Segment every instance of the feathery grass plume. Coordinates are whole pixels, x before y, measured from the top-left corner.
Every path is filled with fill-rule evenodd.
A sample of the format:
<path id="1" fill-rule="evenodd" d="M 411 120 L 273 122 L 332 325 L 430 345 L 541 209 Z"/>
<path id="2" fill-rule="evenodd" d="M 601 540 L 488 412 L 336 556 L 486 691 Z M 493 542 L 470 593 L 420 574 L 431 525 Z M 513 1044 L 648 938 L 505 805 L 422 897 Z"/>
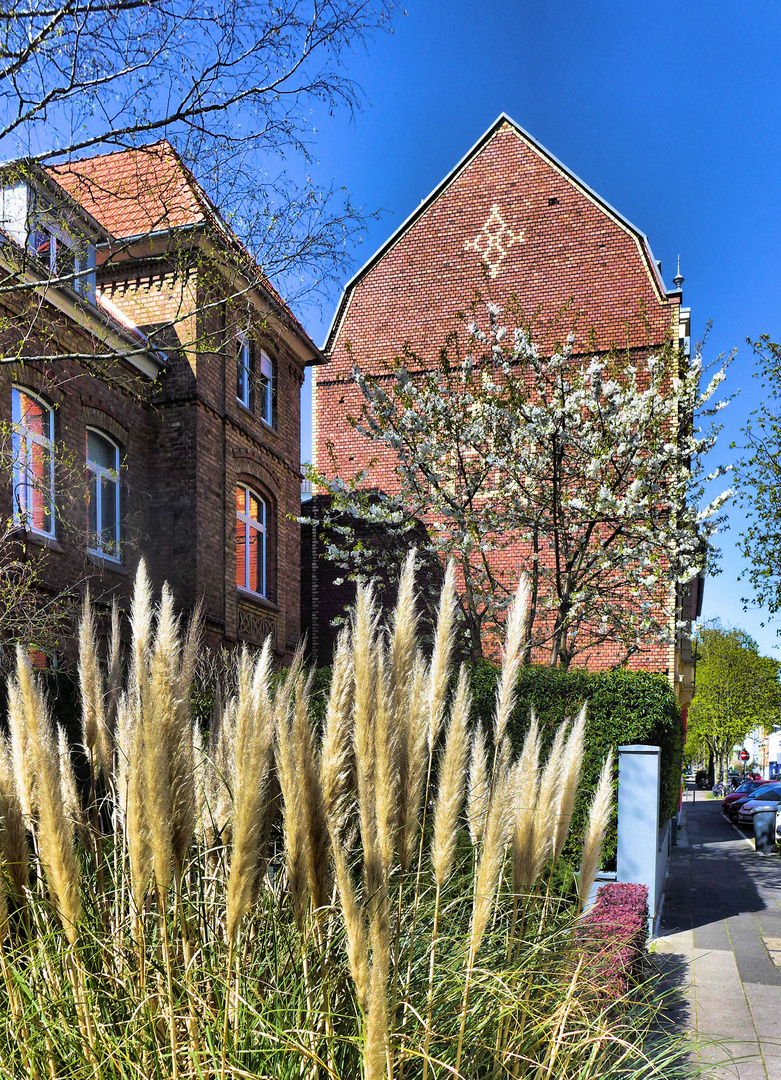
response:
<path id="1" fill-rule="evenodd" d="M 513 851 L 513 892 L 517 895 L 534 883 L 542 867 L 535 863 L 534 852 L 535 809 L 537 804 L 539 788 L 540 731 L 535 711 L 532 707 L 530 725 L 525 737 L 522 751 L 515 768 Z"/>
<path id="2" fill-rule="evenodd" d="M 130 866 L 131 893 L 137 912 L 142 908 L 151 877 L 152 860 L 148 821 L 145 802 L 145 779 L 141 707 L 136 687 L 121 695 L 118 706 L 117 727 L 117 811 L 122 824 Z"/>
<path id="3" fill-rule="evenodd" d="M 18 904 L 22 903 L 29 884 L 29 855 L 24 817 L 16 788 L 8 740 L 0 736 L 0 820 L 2 824 L 2 844 L 3 860 L 9 876 L 9 884 L 14 900 Z"/>
<path id="4" fill-rule="evenodd" d="M 429 719 L 428 740 L 429 750 L 433 749 L 440 731 L 447 699 L 456 621 L 457 599 L 455 584 L 455 561 L 449 560 L 440 597 L 440 602 L 429 676 L 430 685 L 429 694 Z"/>
<path id="5" fill-rule="evenodd" d="M 127 692 L 123 692 L 120 696 L 117 705 L 115 733 L 116 737 L 116 758 L 115 781 L 116 785 L 115 810 L 124 826 L 128 794 L 129 752 L 133 737 L 133 721 L 134 715 Z"/>
<path id="6" fill-rule="evenodd" d="M 422 655 L 418 650 L 413 668 L 412 687 L 409 703 L 409 716 L 406 729 L 406 738 L 408 754 L 407 781 L 403 801 L 404 815 L 399 841 L 399 859 L 402 872 L 406 871 L 417 849 L 417 835 L 421 817 L 421 808 L 429 758 L 429 747 L 428 740 L 430 715 L 428 697 L 429 679 L 427 665 Z"/>
<path id="7" fill-rule="evenodd" d="M 433 824 L 432 860 L 437 886 L 441 888 L 451 871 L 457 843 L 459 819 L 464 797 L 465 777 L 469 747 L 467 728 L 471 704 L 468 673 L 463 663 L 460 669 L 458 683 L 447 731 L 445 746 L 440 765 L 438 790 L 434 807 Z"/>
<path id="8" fill-rule="evenodd" d="M 524 574 L 520 580 L 516 594 L 508 612 L 505 648 L 499 683 L 497 690 L 494 732 L 494 743 L 498 753 L 505 738 L 508 724 L 515 706 L 517 683 L 523 656 L 523 650 L 528 609 L 529 591 L 527 579 Z"/>
<path id="9" fill-rule="evenodd" d="M 60 782 L 65 813 L 80 837 L 85 827 L 85 820 L 81 800 L 79 795 L 66 732 L 62 725 L 57 724 L 57 742 Z"/>
<path id="10" fill-rule="evenodd" d="M 477 870 L 470 940 L 470 952 L 473 958 L 478 951 L 493 907 L 496 890 L 504 859 L 505 851 L 513 829 L 512 780 L 510 772 L 506 769 L 496 778 L 486 820 L 483 845 Z"/>
<path id="11" fill-rule="evenodd" d="M 151 584 L 143 558 L 139 563 L 136 575 L 131 611 L 132 649 L 132 660 L 130 676 L 131 687 L 135 689 L 141 703 L 142 708 L 146 708 L 149 656 L 151 648 L 153 621 L 153 602 Z"/>
<path id="12" fill-rule="evenodd" d="M 30 754 L 30 740 L 25 715 L 24 704 L 20 687 L 13 676 L 9 676 L 7 687 L 8 709 L 8 720 L 10 740 L 10 753 L 15 786 L 24 818 L 28 824 L 32 822 L 36 799 L 36 776 L 33 769 Z"/>
<path id="13" fill-rule="evenodd" d="M 202 821 L 202 838 L 207 850 L 214 852 L 217 847 L 232 842 L 233 794 L 235 790 L 235 773 L 236 769 L 235 740 L 237 709 L 237 699 L 231 696 L 224 704 L 219 686 L 215 690 L 215 696 L 206 754 L 203 764 L 204 810 Z"/>
<path id="14" fill-rule="evenodd" d="M 481 721 L 479 721 L 472 737 L 469 770 L 467 800 L 467 818 L 470 837 L 475 846 L 483 841 L 490 789 L 488 774 L 488 755 L 484 730 Z"/>
<path id="15" fill-rule="evenodd" d="M 17 682 L 21 692 L 29 737 L 30 760 L 37 778 L 36 832 L 39 852 L 49 887 L 68 941 L 75 945 L 82 912 L 80 896 L 81 868 L 75 852 L 73 828 L 67 817 L 61 783 L 59 759 L 52 723 L 43 694 L 32 672 L 28 658 L 21 647 L 17 647 Z"/>
<path id="16" fill-rule="evenodd" d="M 375 817 L 383 878 L 387 880 L 391 867 L 397 836 L 399 802 L 398 733 L 392 708 L 392 693 L 389 682 L 385 649 L 382 640 L 377 640 L 375 661 L 376 673 L 375 748 Z"/>
<path id="17" fill-rule="evenodd" d="M 554 861 L 558 859 L 562 851 L 568 835 L 579 782 L 584 750 L 585 731 L 587 711 L 587 706 L 585 702 L 573 726 L 562 754 L 561 771 L 562 775 L 558 787 L 556 829 L 552 852 Z"/>
<path id="18" fill-rule="evenodd" d="M 405 560 L 400 579 L 396 605 L 393 616 L 389 660 L 389 682 L 391 690 L 391 709 L 394 727 L 397 734 L 397 768 L 399 779 L 397 832 L 401 830 L 407 817 L 405 798 L 408 791 L 409 745 L 410 696 L 413 688 L 415 657 L 417 646 L 417 630 L 418 620 L 415 593 L 415 575 L 417 563 L 417 550 L 412 547 Z"/>
<path id="19" fill-rule="evenodd" d="M 246 649 L 242 650 L 240 662 L 235 727 L 233 739 L 235 765 L 233 831 L 233 844 L 227 894 L 227 929 L 229 941 L 234 942 L 243 916 L 250 907 L 259 858 L 259 834 L 261 830 L 270 751 L 274 734 L 274 718 L 269 699 L 269 687 L 271 676 L 271 641 L 268 637 L 254 667 Z M 281 725 L 286 725 L 286 718 L 282 718 Z"/>
<path id="20" fill-rule="evenodd" d="M 611 814 L 613 799 L 613 753 L 611 749 L 603 765 L 591 805 L 588 823 L 583 843 L 580 873 L 578 883 L 579 907 L 581 911 L 587 900 L 598 870 L 605 831 Z"/>
<path id="21" fill-rule="evenodd" d="M 116 729 L 119 700 L 122 692 L 121 626 L 119 607 L 115 596 L 111 606 L 111 626 L 109 642 L 108 668 L 106 684 L 107 693 L 105 715 L 105 725 L 103 733 L 98 732 L 99 743 L 103 737 L 106 745 L 100 748 L 101 758 L 108 760 L 111 769 L 113 769 L 113 742 Z"/>
<path id="22" fill-rule="evenodd" d="M 324 805 L 334 846 L 341 843 L 341 836 L 348 814 L 355 767 L 352 739 L 352 715 L 354 696 L 353 667 L 349 630 L 345 627 L 338 635 L 332 668 L 332 679 L 327 703 L 321 757 L 321 781 Z"/>
<path id="23" fill-rule="evenodd" d="M 389 966 L 387 956 L 373 949 L 368 1013 L 366 1019 L 364 1057 L 364 1080 L 385 1080 L 388 1045 L 388 978 Z M 386 948 L 389 956 L 389 941 Z"/>
<path id="24" fill-rule="evenodd" d="M 369 1007 L 370 978 L 368 944 L 365 916 L 354 887 L 344 851 L 329 819 L 336 875 L 337 888 L 342 910 L 346 932 L 346 948 L 350 973 L 356 988 L 356 993 L 361 1010 L 366 1013 Z"/>
<path id="25" fill-rule="evenodd" d="M 171 758 L 173 809 L 172 833 L 174 856 L 177 867 L 181 868 L 194 835 L 196 811 L 195 774 L 196 763 L 194 749 L 191 708 L 192 687 L 201 639 L 201 606 L 200 601 L 190 618 L 181 655 L 179 670 L 175 720 L 172 732 Z"/>
<path id="26" fill-rule="evenodd" d="M 367 874 L 367 895 L 372 896 L 379 883 L 368 876 L 377 868 L 375 790 L 376 748 L 375 741 L 375 716 L 376 662 L 375 643 L 378 619 L 372 586 L 361 582 L 358 587 L 353 619 L 352 637 L 355 681 L 354 738 L 358 801 L 361 834 L 364 853 L 364 867 Z"/>
<path id="27" fill-rule="evenodd" d="M 467 669 L 462 663 L 439 769 L 438 789 L 433 811 L 433 838 L 431 858 L 435 877 L 436 889 L 429 963 L 429 973 L 423 1055 L 423 1080 L 427 1077 L 428 1070 L 439 914 L 442 888 L 452 868 L 457 844 L 459 819 L 464 796 L 469 745 L 467 730 L 471 701 Z"/>
<path id="28" fill-rule="evenodd" d="M 557 830 L 558 816 L 558 801 L 554 796 L 537 801 L 535 809 L 534 830 L 533 865 L 541 869 L 553 849 Z M 543 792 L 555 792 L 562 781 L 561 772 L 563 751 L 568 727 L 567 721 L 562 721 L 557 730 L 540 778 L 539 790 Z"/>
<path id="29" fill-rule="evenodd" d="M 370 981 L 367 932 L 364 914 L 353 884 L 345 853 L 344 832 L 349 812 L 350 792 L 355 767 L 352 726 L 354 697 L 354 670 L 349 631 L 345 627 L 339 634 L 334 658 L 331 687 L 327 706 L 321 764 L 323 799 L 335 868 L 337 889 L 345 925 L 348 964 L 360 1007 L 365 1014 L 368 1009 Z"/>
<path id="30" fill-rule="evenodd" d="M 330 842 L 324 807 L 319 765 L 309 715 L 313 671 L 306 680 L 300 678 L 296 685 L 292 732 L 295 766 L 300 786 L 301 808 L 303 816 L 301 824 L 304 838 L 308 885 L 314 909 L 319 911 L 328 904 L 331 885 L 329 878 Z"/>
<path id="31" fill-rule="evenodd" d="M 285 860 L 288 888 L 291 895 L 296 924 L 300 933 L 304 932 L 308 895 L 307 838 L 305 830 L 303 778 L 299 774 L 290 718 L 291 704 L 288 695 L 281 695 L 285 705 L 280 709 L 278 693 L 277 708 L 276 755 L 277 768 L 283 801 L 283 826 L 285 845 Z M 300 693 L 298 684 L 294 691 L 296 698 Z M 303 675 L 299 674 L 297 684 L 303 679 Z"/>
<path id="32" fill-rule="evenodd" d="M 155 880 L 161 894 L 166 891 L 171 881 L 173 848 L 174 791 L 172 782 L 174 773 L 173 756 L 178 746 L 179 687 L 178 674 L 180 647 L 172 593 L 166 583 L 163 588 L 150 664 L 148 709 L 143 717 L 144 771 L 146 806 Z"/>
<path id="33" fill-rule="evenodd" d="M 103 680 L 98 661 L 95 619 L 88 589 L 84 596 L 79 629 L 79 651 L 78 672 L 81 702 L 81 726 L 82 738 L 90 763 L 92 786 L 97 775 L 110 775 L 110 753 L 107 748 L 105 736 L 106 723 Z"/>

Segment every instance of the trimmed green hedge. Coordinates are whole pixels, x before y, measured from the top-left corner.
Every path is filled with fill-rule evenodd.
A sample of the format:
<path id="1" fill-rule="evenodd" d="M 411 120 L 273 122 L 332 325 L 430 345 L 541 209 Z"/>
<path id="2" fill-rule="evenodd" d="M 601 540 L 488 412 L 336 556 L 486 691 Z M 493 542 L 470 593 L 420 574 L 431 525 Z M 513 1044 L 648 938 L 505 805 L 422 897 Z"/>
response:
<path id="1" fill-rule="evenodd" d="M 604 760 L 610 748 L 626 744 L 658 745 L 661 749 L 660 821 L 665 822 L 677 813 L 680 784 L 683 743 L 683 723 L 673 690 L 664 675 L 624 670 L 596 673 L 537 667 L 522 668 L 518 686 L 518 701 L 511 725 L 511 736 L 515 750 L 519 751 L 529 723 L 530 709 L 534 705 L 543 733 L 543 750 L 547 751 L 559 723 L 565 718 L 574 719 L 584 701 L 589 701 L 581 787 L 565 852 L 573 866 L 578 865 L 588 806 Z M 492 728 L 498 668 L 484 660 L 472 668 L 472 684 L 475 718 L 480 717 L 488 730 Z M 614 817 L 605 839 L 602 862 L 605 869 L 615 868 L 616 855 L 616 822 Z"/>

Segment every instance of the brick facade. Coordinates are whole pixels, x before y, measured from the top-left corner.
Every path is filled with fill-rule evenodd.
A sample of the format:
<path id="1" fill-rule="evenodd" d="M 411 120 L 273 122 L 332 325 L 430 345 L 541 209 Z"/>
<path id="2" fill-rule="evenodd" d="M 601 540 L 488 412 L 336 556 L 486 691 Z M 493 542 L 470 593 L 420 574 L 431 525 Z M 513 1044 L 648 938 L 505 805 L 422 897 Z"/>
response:
<path id="1" fill-rule="evenodd" d="M 128 389 L 62 358 L 73 323 L 66 318 L 55 333 L 47 332 L 45 349 L 26 353 L 37 360 L 0 366 L 0 412 L 9 419 L 12 382 L 37 390 L 56 410 L 56 438 L 63 440 L 76 460 L 83 459 L 87 425 L 108 433 L 120 446 L 123 460 L 121 491 L 123 542 L 120 564 L 85 555 L 85 505 L 68 510 L 73 527 L 62 541 L 48 545 L 46 577 L 54 588 L 90 578 L 92 592 L 104 598 L 117 592 L 126 602 L 139 556 L 145 556 L 156 590 L 167 580 L 183 613 L 203 603 L 206 640 L 213 646 L 240 641 L 258 645 L 271 633 L 279 663 L 289 660 L 300 636 L 300 540 L 295 518 L 300 508 L 300 391 L 306 365 L 321 359 L 320 353 L 245 252 L 237 259 L 238 244 L 165 143 L 161 151 L 135 160 L 143 151 L 125 152 L 76 163 L 72 173 L 57 171 L 57 179 L 110 233 L 98 249 L 97 298 L 147 337 L 149 354 L 163 357 L 158 379 L 139 376 L 119 351 L 113 373 L 128 368 Z M 236 587 L 236 486 L 244 483 L 266 502 L 267 584 L 264 595 Z M 186 176 L 187 203 L 148 223 L 149 235 L 137 236 L 138 216 L 131 215 L 132 176 L 139 198 L 159 177 Z M 274 405 L 271 424 L 263 421 L 257 395 L 260 350 L 265 351 L 274 366 Z M 249 408 L 237 401 L 237 346 L 240 332 L 249 343 L 252 369 Z M 5 329 L 4 355 L 16 354 L 20 345 Z M 81 304 L 82 312 L 97 325 L 100 314 L 93 305 Z M 39 317 L 50 328 L 56 320 L 46 304 Z M 29 533 L 33 546 L 41 539 Z"/>
<path id="2" fill-rule="evenodd" d="M 391 457 L 346 424 L 346 415 L 360 415 L 361 395 L 350 376 L 352 358 L 368 373 L 377 374 L 409 344 L 416 355 L 434 362 L 449 334 L 463 327 L 463 317 L 475 297 L 490 299 L 534 322 L 534 339 L 547 350 L 575 330 L 575 355 L 631 350 L 638 357 L 682 335 L 680 292 L 666 290 L 645 237 L 504 115 L 350 282 L 334 317 L 326 348 L 329 364 L 316 370 L 314 385 L 314 455 L 316 465 L 327 473 L 332 450 L 342 475 L 352 475 L 378 458 L 366 483 L 389 490 L 394 482 Z M 305 588 L 313 596 L 311 636 L 319 643 L 320 659 L 327 658 L 334 631 L 328 628 L 334 594 L 323 558 L 308 558 L 315 577 Z M 651 645 L 634 663 L 674 676 L 675 660 L 672 648 Z M 510 543 L 500 557 L 514 575 L 529 554 Z M 590 668 L 611 666 L 616 660 L 608 646 L 587 657 Z"/>

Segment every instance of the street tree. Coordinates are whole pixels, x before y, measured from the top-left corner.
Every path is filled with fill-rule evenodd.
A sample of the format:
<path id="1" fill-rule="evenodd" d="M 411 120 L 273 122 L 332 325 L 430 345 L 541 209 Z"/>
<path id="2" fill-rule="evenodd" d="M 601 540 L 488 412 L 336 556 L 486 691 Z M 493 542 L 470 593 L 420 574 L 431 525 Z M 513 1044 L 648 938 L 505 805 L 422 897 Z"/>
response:
<path id="1" fill-rule="evenodd" d="M 716 772 L 722 781 L 726 781 L 730 758 L 733 750 L 754 729 L 767 729 L 778 719 L 781 703 L 780 662 L 760 654 L 756 642 L 744 630 L 723 627 L 717 621 L 698 630 L 694 643 L 697 657 L 696 694 L 689 710 L 688 719 L 686 754 L 690 759 L 707 750 L 712 757 Z"/>
<path id="2" fill-rule="evenodd" d="M 744 606 L 753 600 L 773 615 L 781 609 L 781 390 L 778 383 L 781 378 L 781 346 L 765 335 L 751 343 L 758 361 L 758 370 L 753 374 L 759 385 L 755 399 L 759 401 L 742 430 L 744 440 L 741 456 L 735 467 L 736 494 L 744 525 L 739 537 L 739 545 L 749 567 L 745 572 L 754 596 L 744 598 Z"/>
<path id="3" fill-rule="evenodd" d="M 716 553 L 710 541 L 719 526 L 729 490 L 705 504 L 705 485 L 723 475 L 724 468 L 706 470 L 703 459 L 714 447 L 718 428 L 710 419 L 726 402 L 713 403 L 726 367 L 722 363 L 701 389 L 702 351 L 687 359 L 671 346 L 641 360 L 628 355 L 575 357 L 572 337 L 548 356 L 541 355 L 526 325 L 508 333 L 497 305 L 487 304 L 487 320 L 471 319 L 462 335 L 452 335 L 433 370 L 409 349 L 384 372 L 369 377 L 354 357 L 353 377 L 363 395 L 361 414 L 350 419 L 356 431 L 376 445 L 379 459 L 392 462 L 393 482 L 387 491 L 371 486 L 371 469 L 345 478 L 333 459 L 329 473 L 312 471 L 313 485 L 331 498 L 323 520 L 328 557 L 354 578 L 381 571 L 394 576 L 398 560 L 386 557 L 425 527 L 424 551 L 434 565 L 453 557 L 461 570 L 461 612 L 472 658 L 482 656 L 485 636 L 496 631 L 522 568 L 530 577 L 530 615 L 527 631 L 527 658 L 544 648 L 551 665 L 569 666 L 576 657 L 608 640 L 620 646 L 619 663 L 639 651 L 650 640 L 670 641 L 680 628 L 670 608 L 676 585 L 713 566 Z M 510 546 L 518 558 L 499 557 Z"/>

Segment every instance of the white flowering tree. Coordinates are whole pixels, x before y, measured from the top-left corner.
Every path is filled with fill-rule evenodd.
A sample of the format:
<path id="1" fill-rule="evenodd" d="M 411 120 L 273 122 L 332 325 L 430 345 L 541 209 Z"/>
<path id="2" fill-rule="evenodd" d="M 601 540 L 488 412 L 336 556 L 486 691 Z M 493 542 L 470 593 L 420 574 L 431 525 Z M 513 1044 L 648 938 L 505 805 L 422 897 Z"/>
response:
<path id="1" fill-rule="evenodd" d="M 460 569 L 462 614 L 472 658 L 482 655 L 484 638 L 497 627 L 522 570 L 529 574 L 532 595 L 526 653 L 544 648 L 551 664 L 568 667 L 576 656 L 607 641 L 617 646 L 616 662 L 623 661 L 652 640 L 670 641 L 678 629 L 674 612 L 675 588 L 712 564 L 715 552 L 709 541 L 720 524 L 728 490 L 704 506 L 705 485 L 724 474 L 723 467 L 706 474 L 702 459 L 714 448 L 718 426 L 699 426 L 727 403 L 712 403 L 726 366 L 722 364 L 701 392 L 702 354 L 686 359 L 670 346 L 642 360 L 620 355 L 574 357 L 572 340 L 549 356 L 541 355 L 526 326 L 508 334 L 498 307 L 489 303 L 484 327 L 476 317 L 466 328 L 466 348 L 453 336 L 433 371 L 409 350 L 386 372 L 369 378 L 356 362 L 353 374 L 363 396 L 362 411 L 350 422 L 383 453 L 391 452 L 396 480 L 392 490 L 370 488 L 371 470 L 345 479 L 334 458 L 330 475 L 312 472 L 311 479 L 331 497 L 324 519 L 328 556 L 351 578 L 378 571 L 396 573 L 386 554 L 409 543 L 409 533 L 425 524 L 425 549 L 434 565 L 454 556 Z"/>

